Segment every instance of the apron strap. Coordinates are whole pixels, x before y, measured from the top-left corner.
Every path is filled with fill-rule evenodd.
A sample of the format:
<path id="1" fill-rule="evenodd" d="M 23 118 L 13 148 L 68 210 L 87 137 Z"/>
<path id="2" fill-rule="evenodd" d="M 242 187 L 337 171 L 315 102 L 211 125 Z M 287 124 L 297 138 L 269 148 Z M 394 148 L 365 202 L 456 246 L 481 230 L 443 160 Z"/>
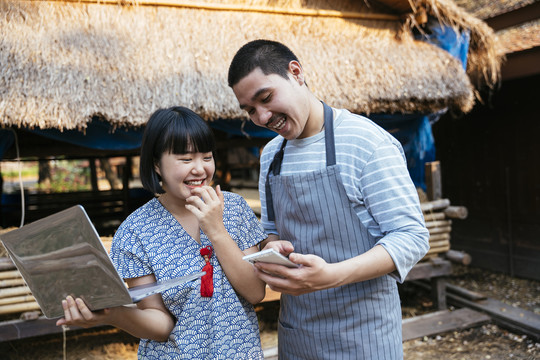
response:
<path id="1" fill-rule="evenodd" d="M 285 138 L 278 152 L 276 152 L 267 172 L 265 186 L 265 191 L 267 215 L 268 221 L 275 221 L 275 215 L 269 179 L 271 172 L 274 177 L 280 174 L 282 162 L 284 155 L 284 151 L 287 141 Z M 332 166 L 336 164 L 335 145 L 334 135 L 333 114 L 332 110 L 328 105 L 321 101 L 323 105 L 324 113 L 325 146 L 326 152 L 326 166 Z"/>
<path id="2" fill-rule="evenodd" d="M 325 136 L 326 158 L 326 166 L 332 166 L 336 164 L 335 142 L 334 135 L 333 113 L 331 108 L 326 104 L 322 102 L 324 110 L 324 124 Z"/>
<path id="3" fill-rule="evenodd" d="M 279 151 L 275 154 L 273 159 L 270 165 L 266 176 L 265 187 L 266 206 L 267 210 L 267 216 L 269 221 L 275 221 L 275 216 L 269 178 L 270 178 L 270 173 L 275 176 L 279 175 L 284 154 L 284 151 L 287 141 L 288 140 L 284 139 L 281 146 Z"/>

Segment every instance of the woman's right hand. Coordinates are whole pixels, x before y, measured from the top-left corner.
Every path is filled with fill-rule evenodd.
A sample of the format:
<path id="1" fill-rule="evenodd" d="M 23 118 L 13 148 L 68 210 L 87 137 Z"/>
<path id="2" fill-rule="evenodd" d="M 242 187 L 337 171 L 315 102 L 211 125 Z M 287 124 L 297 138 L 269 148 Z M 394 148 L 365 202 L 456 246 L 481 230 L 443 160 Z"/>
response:
<path id="1" fill-rule="evenodd" d="M 64 312 L 64 317 L 55 322 L 57 326 L 66 325 L 73 325 L 85 328 L 93 327 L 93 326 L 106 324 L 111 309 L 107 309 L 96 311 L 91 311 L 81 298 L 74 299 L 72 296 L 67 296 L 66 300 L 62 300 L 62 305 Z"/>
<path id="2" fill-rule="evenodd" d="M 275 250 L 285 256 L 287 256 L 294 251 L 294 247 L 290 241 L 284 240 L 271 240 L 267 242 L 262 250 L 269 249 L 271 248 Z"/>

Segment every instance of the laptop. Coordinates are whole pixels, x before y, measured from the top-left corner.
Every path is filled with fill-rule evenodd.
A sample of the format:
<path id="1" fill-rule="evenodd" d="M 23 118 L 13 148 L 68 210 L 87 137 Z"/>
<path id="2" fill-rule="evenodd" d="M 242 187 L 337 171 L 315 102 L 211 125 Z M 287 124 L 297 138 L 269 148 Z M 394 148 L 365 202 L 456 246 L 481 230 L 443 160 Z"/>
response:
<path id="1" fill-rule="evenodd" d="M 128 289 L 114 267 L 98 234 L 83 207 L 77 205 L 41 219 L 9 232 L 0 235 L 0 239 L 12 260 L 24 279 L 45 316 L 50 319 L 65 316 L 61 303 L 68 295 L 82 298 L 91 310 L 95 310 L 135 303 L 148 296 L 165 291 L 181 284 L 200 278 L 206 272 L 199 272 L 173 279 L 135 287 Z"/>

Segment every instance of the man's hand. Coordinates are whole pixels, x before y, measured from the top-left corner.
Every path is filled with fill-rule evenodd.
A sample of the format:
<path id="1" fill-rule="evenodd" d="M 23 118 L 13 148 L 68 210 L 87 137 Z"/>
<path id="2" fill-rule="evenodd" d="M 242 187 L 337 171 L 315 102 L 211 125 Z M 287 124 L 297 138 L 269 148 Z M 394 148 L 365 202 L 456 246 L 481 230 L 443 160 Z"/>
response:
<path id="1" fill-rule="evenodd" d="M 314 255 L 305 255 L 294 253 L 290 253 L 289 258 L 292 262 L 302 265 L 298 268 L 290 268 L 280 265 L 258 262 L 254 264 L 255 270 L 257 275 L 261 280 L 265 281 L 272 290 L 291 295 L 300 295 L 320 290 L 336 287 L 341 285 L 338 278 L 338 272 L 334 271 L 337 264 L 328 264 L 325 260 L 318 256 Z M 265 248 L 271 247 L 277 250 L 281 244 L 272 244 L 276 242 L 271 242 Z M 284 241 L 277 241 L 281 243 L 287 243 L 292 247 L 291 243 Z M 280 252 L 285 255 L 288 253 Z"/>

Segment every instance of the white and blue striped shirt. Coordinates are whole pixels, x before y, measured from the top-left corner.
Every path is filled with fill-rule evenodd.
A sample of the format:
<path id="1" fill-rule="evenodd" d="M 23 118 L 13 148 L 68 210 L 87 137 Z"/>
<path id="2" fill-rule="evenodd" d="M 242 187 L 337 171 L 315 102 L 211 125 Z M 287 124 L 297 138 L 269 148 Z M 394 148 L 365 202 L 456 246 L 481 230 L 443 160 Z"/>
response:
<path id="1" fill-rule="evenodd" d="M 353 114 L 346 110 L 333 109 L 334 113 L 336 160 L 349 200 L 362 223 L 377 240 L 377 245 L 381 245 L 388 251 L 396 266 L 397 272 L 393 274 L 399 282 L 403 282 L 409 271 L 426 253 L 429 248 L 428 232 L 425 226 L 417 192 L 409 174 L 401 144 L 387 132 L 367 118 Z M 280 175 L 289 175 L 302 172 L 309 172 L 326 167 L 324 131 L 312 137 L 287 141 Z M 259 185 L 261 204 L 262 223 L 267 233 L 278 234 L 275 224 L 267 220 L 265 188 L 266 174 L 274 155 L 278 150 L 283 140 L 282 136 L 277 136 L 266 145 L 261 156 L 261 167 Z"/>

